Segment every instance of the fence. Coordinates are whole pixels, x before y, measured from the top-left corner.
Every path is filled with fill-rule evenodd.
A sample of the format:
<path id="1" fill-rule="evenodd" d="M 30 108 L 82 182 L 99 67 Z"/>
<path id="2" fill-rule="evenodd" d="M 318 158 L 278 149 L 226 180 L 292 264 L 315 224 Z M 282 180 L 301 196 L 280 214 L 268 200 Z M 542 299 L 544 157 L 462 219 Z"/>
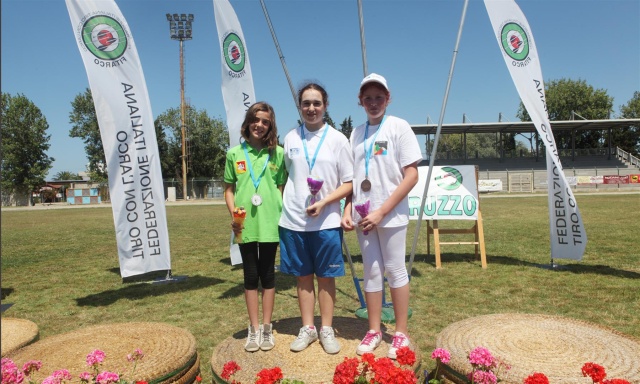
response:
<path id="1" fill-rule="evenodd" d="M 203 178 L 194 178 L 190 179 L 187 179 L 187 199 L 191 200 L 194 199 L 220 199 L 224 197 L 224 184 L 223 180 L 210 178 L 211 179 Z M 163 182 L 165 197 L 168 196 L 168 188 L 171 187 L 175 188 L 176 194 L 176 198 L 184 201 L 184 197 L 182 181 L 177 179 L 165 179 Z"/>

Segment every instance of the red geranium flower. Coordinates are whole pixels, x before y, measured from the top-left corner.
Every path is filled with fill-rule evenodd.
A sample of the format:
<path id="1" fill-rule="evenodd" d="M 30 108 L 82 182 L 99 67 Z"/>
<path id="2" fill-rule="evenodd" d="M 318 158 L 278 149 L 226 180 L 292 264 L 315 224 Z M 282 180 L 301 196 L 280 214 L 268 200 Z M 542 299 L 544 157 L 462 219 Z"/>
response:
<path id="1" fill-rule="evenodd" d="M 547 377 L 542 373 L 534 373 L 526 378 L 525 377 L 524 384 L 549 384 L 549 381 Z"/>
<path id="2" fill-rule="evenodd" d="M 583 365 L 582 370 L 583 376 L 589 376 L 594 383 L 600 383 L 606 376 L 605 368 L 597 364 L 590 362 L 588 362 Z"/>

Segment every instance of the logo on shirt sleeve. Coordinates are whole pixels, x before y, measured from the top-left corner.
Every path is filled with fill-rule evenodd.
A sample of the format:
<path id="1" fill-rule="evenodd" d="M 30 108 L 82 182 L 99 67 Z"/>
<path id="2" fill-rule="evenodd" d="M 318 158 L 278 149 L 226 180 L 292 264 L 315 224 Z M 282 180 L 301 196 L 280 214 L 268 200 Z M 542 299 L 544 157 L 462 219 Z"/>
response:
<path id="1" fill-rule="evenodd" d="M 236 164 L 236 172 L 239 174 L 241 174 L 245 173 L 247 169 L 245 160 L 241 160 L 243 161 L 237 161 Z"/>

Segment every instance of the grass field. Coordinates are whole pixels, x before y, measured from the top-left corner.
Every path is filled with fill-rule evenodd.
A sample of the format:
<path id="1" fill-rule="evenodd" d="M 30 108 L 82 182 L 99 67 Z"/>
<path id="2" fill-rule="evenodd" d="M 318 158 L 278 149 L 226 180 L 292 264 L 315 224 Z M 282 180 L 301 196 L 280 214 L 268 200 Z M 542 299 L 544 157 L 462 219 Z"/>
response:
<path id="1" fill-rule="evenodd" d="M 112 210 L 106 207 L 46 210 L 21 210 L 3 209 L 1 228 L 2 303 L 14 303 L 3 315 L 29 319 L 39 326 L 41 338 L 100 323 L 136 321 L 165 322 L 188 330 L 196 337 L 205 382 L 211 381 L 208 363 L 216 345 L 232 334 L 246 328 L 247 320 L 243 294 L 241 268 L 231 266 L 228 254 L 228 213 L 224 205 L 184 205 L 166 207 L 174 275 L 187 275 L 187 281 L 174 284 L 154 285 L 141 282 L 123 282 L 119 273 Z M 412 273 L 410 335 L 423 354 L 423 367 L 432 368 L 433 364 L 428 357 L 435 344 L 435 336 L 450 323 L 478 315 L 511 312 L 556 315 L 592 322 L 640 339 L 640 255 L 639 220 L 640 194 L 590 194 L 577 197 L 587 232 L 588 244 L 582 262 L 557 259 L 563 270 L 551 270 L 539 267 L 550 263 L 549 228 L 546 196 L 481 198 L 488 266 L 484 271 L 473 255 L 473 245 L 443 246 L 443 268 L 436 271 L 434 256 L 427 254 L 425 231 L 420 237 Z M 299 317 L 294 278 L 277 273 L 275 319 Z M 337 316 L 353 317 L 359 303 L 348 267 L 347 276 L 338 279 Z M 354 233 L 346 236 L 358 275 L 362 273 L 361 256 Z M 410 253 L 415 228 L 412 221 L 407 242 L 407 261 Z"/>

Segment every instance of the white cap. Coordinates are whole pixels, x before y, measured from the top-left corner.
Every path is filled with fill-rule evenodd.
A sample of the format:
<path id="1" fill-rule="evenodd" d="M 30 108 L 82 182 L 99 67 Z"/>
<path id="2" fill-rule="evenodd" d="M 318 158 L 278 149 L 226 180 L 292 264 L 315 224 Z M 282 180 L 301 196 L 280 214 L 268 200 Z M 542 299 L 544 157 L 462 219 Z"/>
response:
<path id="1" fill-rule="evenodd" d="M 371 73 L 362 80 L 360 88 L 362 89 L 362 87 L 366 84 L 374 82 L 377 83 L 381 84 L 387 91 L 389 91 L 386 79 L 382 76 L 375 73 Z"/>

